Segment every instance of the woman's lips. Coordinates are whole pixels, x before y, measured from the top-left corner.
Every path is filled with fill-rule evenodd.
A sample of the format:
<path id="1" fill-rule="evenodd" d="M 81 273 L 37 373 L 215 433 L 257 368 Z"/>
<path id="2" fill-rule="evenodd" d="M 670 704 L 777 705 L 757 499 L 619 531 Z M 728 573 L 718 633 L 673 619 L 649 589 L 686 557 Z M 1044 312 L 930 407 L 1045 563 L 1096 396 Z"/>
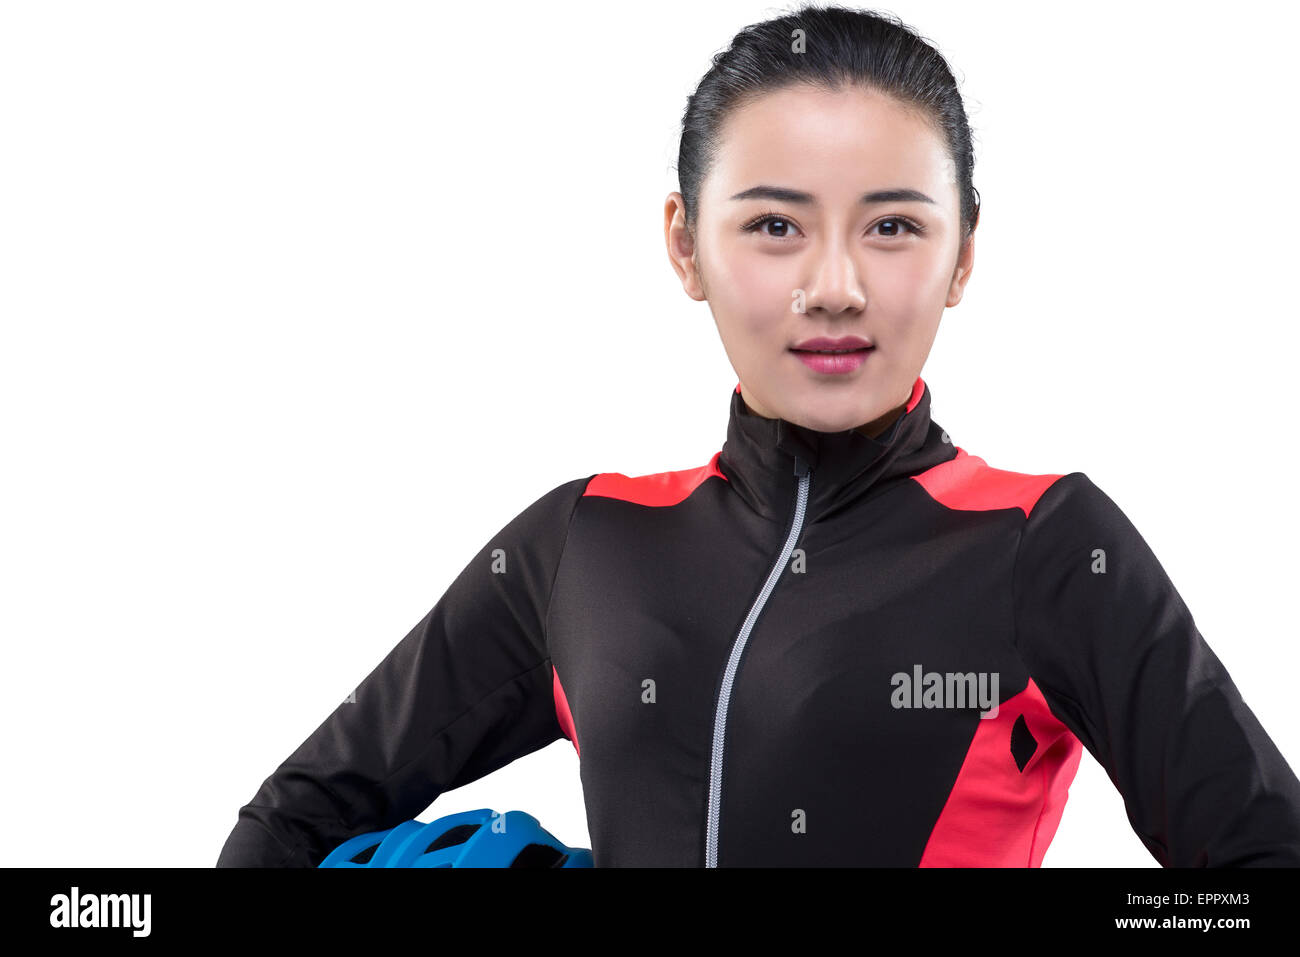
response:
<path id="1" fill-rule="evenodd" d="M 830 374 L 846 374 L 854 371 L 864 363 L 868 355 L 875 350 L 873 346 L 845 351 L 807 351 L 794 349 L 790 350 L 808 367 L 819 373 Z"/>

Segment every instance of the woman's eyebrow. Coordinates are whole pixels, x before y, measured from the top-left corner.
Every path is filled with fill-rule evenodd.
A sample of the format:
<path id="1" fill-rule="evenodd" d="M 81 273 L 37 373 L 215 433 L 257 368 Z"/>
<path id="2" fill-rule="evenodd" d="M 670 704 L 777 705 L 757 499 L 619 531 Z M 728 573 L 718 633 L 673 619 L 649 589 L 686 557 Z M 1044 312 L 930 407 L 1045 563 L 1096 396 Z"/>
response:
<path id="1" fill-rule="evenodd" d="M 731 200 L 744 200 L 758 198 L 800 204 L 811 204 L 815 202 L 814 196 L 809 193 L 788 188 L 760 185 L 745 190 L 730 197 Z M 886 202 L 918 201 L 935 204 L 935 200 L 918 190 L 907 188 L 893 188 L 868 192 L 860 198 L 860 203 L 864 205 Z"/>

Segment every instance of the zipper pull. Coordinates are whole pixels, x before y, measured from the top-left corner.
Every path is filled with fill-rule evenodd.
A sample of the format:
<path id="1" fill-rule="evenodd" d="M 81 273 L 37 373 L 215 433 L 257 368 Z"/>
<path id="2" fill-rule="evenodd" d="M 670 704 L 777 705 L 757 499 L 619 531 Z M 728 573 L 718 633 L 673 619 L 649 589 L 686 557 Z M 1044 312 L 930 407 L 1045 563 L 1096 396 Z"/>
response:
<path id="1" fill-rule="evenodd" d="M 796 454 L 794 457 L 794 475 L 798 477 L 802 477 L 809 473 L 808 464 Z"/>

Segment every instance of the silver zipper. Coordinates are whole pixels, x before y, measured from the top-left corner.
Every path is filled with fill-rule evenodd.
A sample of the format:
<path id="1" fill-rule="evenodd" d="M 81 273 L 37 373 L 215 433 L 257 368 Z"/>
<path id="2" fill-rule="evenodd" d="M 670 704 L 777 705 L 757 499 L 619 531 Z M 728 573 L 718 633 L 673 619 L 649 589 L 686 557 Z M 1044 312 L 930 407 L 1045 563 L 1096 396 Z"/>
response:
<path id="1" fill-rule="evenodd" d="M 782 572 L 786 568 L 803 525 L 810 484 L 810 472 L 806 464 L 796 455 L 794 465 L 795 473 L 799 478 L 793 521 L 780 555 L 770 571 L 763 588 L 750 610 L 732 647 L 725 671 L 716 709 L 713 734 L 706 841 L 706 867 L 717 867 L 717 856 L 724 740 L 729 700 L 740 658 L 757 619 Z"/>

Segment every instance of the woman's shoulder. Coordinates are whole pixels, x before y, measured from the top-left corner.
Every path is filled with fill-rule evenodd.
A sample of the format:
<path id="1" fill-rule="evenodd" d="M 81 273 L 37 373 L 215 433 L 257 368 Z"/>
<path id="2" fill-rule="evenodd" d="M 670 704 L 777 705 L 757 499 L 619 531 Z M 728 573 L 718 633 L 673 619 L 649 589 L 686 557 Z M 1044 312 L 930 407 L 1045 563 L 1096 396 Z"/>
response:
<path id="1" fill-rule="evenodd" d="M 1101 492 L 1082 471 L 1026 472 L 1000 468 L 990 465 L 983 457 L 971 453 L 959 446 L 954 446 L 956 452 L 953 457 L 912 477 L 936 500 L 949 508 L 963 510 L 986 510 L 1020 508 L 1027 519 L 1048 493 L 1057 499 L 1095 498 Z"/>
<path id="2" fill-rule="evenodd" d="M 721 451 L 717 451 L 706 464 L 693 467 L 635 475 L 612 471 L 598 473 L 589 477 L 582 495 L 617 499 L 641 505 L 662 506 L 679 504 L 711 477 L 726 478 L 719 466 Z"/>

